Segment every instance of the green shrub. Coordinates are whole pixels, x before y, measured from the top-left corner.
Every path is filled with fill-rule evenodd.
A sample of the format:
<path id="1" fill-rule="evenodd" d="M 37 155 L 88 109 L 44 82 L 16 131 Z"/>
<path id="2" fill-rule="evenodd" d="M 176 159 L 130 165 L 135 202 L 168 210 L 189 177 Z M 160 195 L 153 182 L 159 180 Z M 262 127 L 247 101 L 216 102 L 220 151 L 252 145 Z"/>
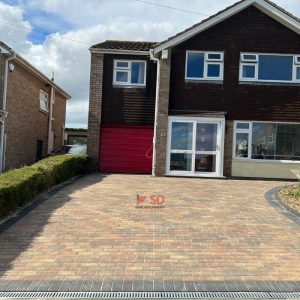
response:
<path id="1" fill-rule="evenodd" d="M 57 184 L 61 183 L 75 176 L 85 172 L 88 161 L 87 156 L 79 155 L 62 155 L 60 156 L 55 156 L 44 159 L 31 166 L 27 166 L 19 169 L 12 170 L 0 175 L 0 219 L 7 216 L 18 208 L 33 200 L 33 198 L 42 192 Z"/>

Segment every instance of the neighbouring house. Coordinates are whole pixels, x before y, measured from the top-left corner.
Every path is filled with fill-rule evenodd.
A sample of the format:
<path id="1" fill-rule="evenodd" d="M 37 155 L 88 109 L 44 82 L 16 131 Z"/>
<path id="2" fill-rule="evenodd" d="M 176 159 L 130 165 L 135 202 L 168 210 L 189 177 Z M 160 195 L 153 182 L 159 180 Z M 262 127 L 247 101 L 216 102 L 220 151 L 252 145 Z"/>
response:
<path id="1" fill-rule="evenodd" d="M 107 41 L 91 47 L 91 71 L 88 146 L 88 152 L 93 159 L 94 165 L 100 172 L 146 173 L 161 176 L 222 177 L 227 176 L 239 177 L 296 179 L 300 177 L 300 20 L 269 0 L 243 0 L 162 42 Z"/>
<path id="2" fill-rule="evenodd" d="M 12 49 L 0 41 L 0 124 L 1 128 L 0 133 L 0 172 L 25 165 L 29 165 L 35 162 L 51 152 L 51 151 L 64 143 L 64 131 L 66 108 L 66 102 L 71 96 L 67 93 Z"/>
<path id="3" fill-rule="evenodd" d="M 86 145 L 87 143 L 87 129 L 79 128 L 65 128 L 65 145 Z"/>

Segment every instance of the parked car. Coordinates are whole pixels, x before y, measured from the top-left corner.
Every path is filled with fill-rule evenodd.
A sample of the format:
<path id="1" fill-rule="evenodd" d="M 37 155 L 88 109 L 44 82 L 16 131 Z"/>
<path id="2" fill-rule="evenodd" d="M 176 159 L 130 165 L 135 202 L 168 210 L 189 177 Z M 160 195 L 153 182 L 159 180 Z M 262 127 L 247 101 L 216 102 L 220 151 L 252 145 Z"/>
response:
<path id="1" fill-rule="evenodd" d="M 87 146 L 85 145 L 64 145 L 62 146 L 61 146 L 52 152 L 51 155 L 67 155 L 86 154 L 87 152 Z"/>

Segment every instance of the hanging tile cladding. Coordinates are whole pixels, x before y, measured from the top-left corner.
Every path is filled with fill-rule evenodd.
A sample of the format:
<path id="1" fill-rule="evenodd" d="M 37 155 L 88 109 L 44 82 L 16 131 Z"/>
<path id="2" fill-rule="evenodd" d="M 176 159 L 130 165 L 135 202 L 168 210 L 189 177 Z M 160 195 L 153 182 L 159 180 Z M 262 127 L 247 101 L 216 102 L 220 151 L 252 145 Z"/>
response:
<path id="1" fill-rule="evenodd" d="M 230 120 L 251 120 L 300 121 L 300 86 L 293 84 L 288 85 L 280 84 L 239 84 L 239 66 L 240 52 L 283 53 L 300 54 L 300 36 L 290 30 L 252 6 L 238 14 L 199 34 L 172 49 L 170 101 L 169 108 L 171 112 L 180 110 L 211 111 L 227 111 L 226 118 Z M 225 51 L 224 80 L 223 84 L 209 83 L 197 83 L 185 82 L 184 76 L 185 72 L 185 56 L 186 50 Z"/>
<path id="2" fill-rule="evenodd" d="M 156 86 L 156 64 L 147 56 L 139 56 L 105 54 L 104 59 L 103 91 L 102 116 L 102 123 L 105 124 L 154 125 L 155 96 Z M 147 61 L 147 66 L 146 87 L 131 88 L 119 87 L 113 86 L 113 59 L 122 59 L 145 60 Z"/>

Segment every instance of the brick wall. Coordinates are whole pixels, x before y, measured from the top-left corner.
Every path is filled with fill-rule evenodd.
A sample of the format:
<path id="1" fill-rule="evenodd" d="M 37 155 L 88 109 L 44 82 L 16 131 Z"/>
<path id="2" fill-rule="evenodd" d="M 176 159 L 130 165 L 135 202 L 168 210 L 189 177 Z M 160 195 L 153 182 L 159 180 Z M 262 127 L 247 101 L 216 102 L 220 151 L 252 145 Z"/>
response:
<path id="1" fill-rule="evenodd" d="M 2 109 L 2 104 L 3 92 L 4 82 L 5 66 L 5 58 L 3 54 L 0 54 L 0 109 Z"/>
<path id="2" fill-rule="evenodd" d="M 225 137 L 224 148 L 224 171 L 223 169 L 224 176 L 231 176 L 232 166 L 232 156 L 233 136 L 233 121 L 226 121 Z"/>
<path id="3" fill-rule="evenodd" d="M 89 113 L 88 124 L 88 129 L 87 150 L 88 154 L 91 158 L 91 169 L 95 171 L 98 169 L 99 157 L 100 131 L 101 119 L 102 97 L 103 68 L 104 55 L 99 53 L 92 53 L 91 56 L 90 86 Z"/>
<path id="4" fill-rule="evenodd" d="M 64 130 L 66 111 L 66 100 L 60 95 L 56 92 L 55 98 L 55 102 L 53 106 L 53 116 L 54 120 L 52 122 L 52 129 L 54 132 L 53 150 L 64 144 Z"/>
<path id="5" fill-rule="evenodd" d="M 37 140 L 43 140 L 43 155 L 47 155 L 48 129 L 48 113 L 40 112 L 39 93 L 41 89 L 50 95 L 50 85 L 46 84 L 26 70 L 23 66 L 14 61 L 15 68 L 14 71 L 9 73 L 8 78 L 7 103 L 7 108 L 8 114 L 5 126 L 5 132 L 7 136 L 6 145 L 6 161 L 5 163 L 6 169 L 16 168 L 25 165 L 33 164 L 36 160 Z M 56 139 L 53 141 L 56 147 L 62 144 L 62 127 L 65 122 L 65 101 L 61 96 L 57 96 L 55 106 L 54 104 L 53 122 Z"/>
<path id="6" fill-rule="evenodd" d="M 169 52 L 169 60 L 160 60 L 160 67 L 159 92 L 158 115 L 157 122 L 156 145 L 155 173 L 156 176 L 164 176 L 166 169 L 166 160 L 167 144 L 168 122 L 169 98 L 170 74 L 171 68 L 170 70 L 171 60 L 170 58 L 171 56 Z"/>

